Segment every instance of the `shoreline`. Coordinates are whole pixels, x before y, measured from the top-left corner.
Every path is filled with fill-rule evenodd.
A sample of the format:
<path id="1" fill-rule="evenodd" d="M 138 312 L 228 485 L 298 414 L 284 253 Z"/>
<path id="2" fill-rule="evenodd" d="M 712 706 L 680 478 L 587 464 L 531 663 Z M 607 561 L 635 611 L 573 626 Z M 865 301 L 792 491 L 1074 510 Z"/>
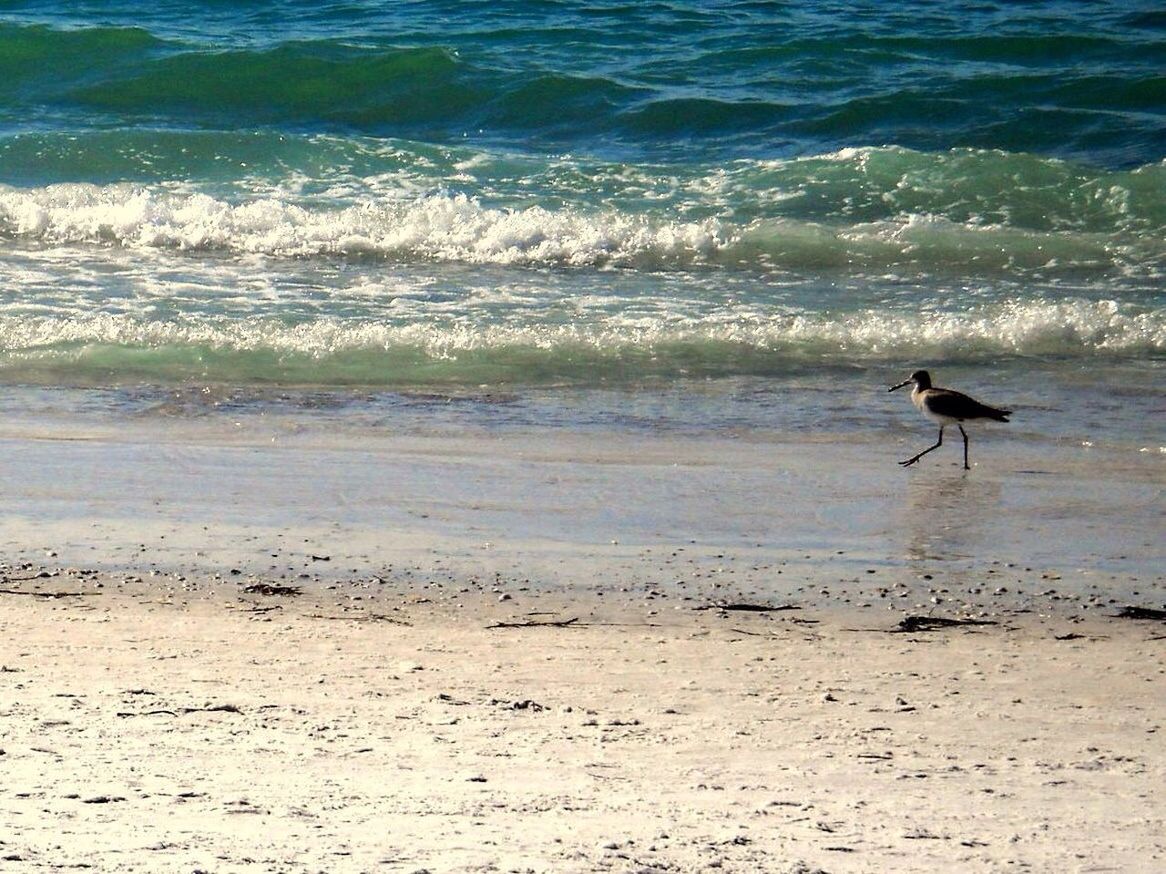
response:
<path id="1" fill-rule="evenodd" d="M 121 423 L 96 431 L 61 426 L 0 437 L 7 502 L 0 514 L 0 561 L 137 576 L 149 573 L 202 580 L 243 576 L 269 582 L 364 583 L 377 578 L 406 586 L 422 577 L 500 580 L 512 591 L 656 591 L 673 598 L 797 599 L 805 604 L 936 606 L 973 611 L 1029 609 L 1086 612 L 1127 603 L 1166 608 L 1166 554 L 1161 537 L 1162 465 L 1154 454 L 1119 455 L 1047 443 L 1029 447 L 987 438 L 976 443 L 972 472 L 960 470 L 958 450 L 905 472 L 895 462 L 918 441 L 918 429 L 905 430 L 893 441 L 865 435 L 665 434 L 558 429 L 464 430 L 439 434 L 395 433 L 387 428 L 345 434 L 276 418 L 232 424 L 229 419 Z"/>

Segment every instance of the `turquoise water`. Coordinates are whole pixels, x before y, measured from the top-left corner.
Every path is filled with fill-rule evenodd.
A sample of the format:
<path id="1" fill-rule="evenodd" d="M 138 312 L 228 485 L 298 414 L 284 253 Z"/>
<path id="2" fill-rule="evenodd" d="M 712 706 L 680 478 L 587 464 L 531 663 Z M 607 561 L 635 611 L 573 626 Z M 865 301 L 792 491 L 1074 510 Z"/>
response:
<path id="1" fill-rule="evenodd" d="M 468 398 L 504 390 L 602 420 L 633 398 L 668 409 L 656 421 L 821 426 L 817 392 L 833 384 L 866 391 L 923 365 L 974 385 L 1001 384 L 1058 435 L 1058 410 L 1079 422 L 1123 389 L 1129 397 L 1089 435 L 1158 449 L 1166 400 L 1166 18 L 1155 3 L 440 3 L 13 3 L 0 9 L 0 380 L 5 386 L 110 392 L 132 409 L 142 394 L 214 387 L 209 396 L 270 400 L 275 389 L 307 399 L 325 391 L 395 409 L 420 391 Z M 668 406 L 676 391 L 694 399 L 687 413 Z"/>

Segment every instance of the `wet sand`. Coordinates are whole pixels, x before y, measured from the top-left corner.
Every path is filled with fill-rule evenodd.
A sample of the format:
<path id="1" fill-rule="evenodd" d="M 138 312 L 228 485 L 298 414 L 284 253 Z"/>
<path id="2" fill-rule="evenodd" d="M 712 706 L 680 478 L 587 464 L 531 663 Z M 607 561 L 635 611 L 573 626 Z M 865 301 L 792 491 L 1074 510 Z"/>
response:
<path id="1" fill-rule="evenodd" d="M 974 435 L 973 471 L 961 470 L 959 445 L 937 451 L 908 471 L 895 464 L 920 442 L 915 427 L 893 440 L 824 434 L 795 440 L 758 431 L 691 436 L 603 431 L 475 429 L 433 434 L 395 433 L 389 428 L 344 433 L 272 416 L 232 423 L 221 416 L 214 420 L 123 420 L 115 426 L 29 426 L 0 435 L 6 497 L 0 539 L 6 560 L 120 571 L 186 574 L 194 581 L 233 570 L 263 578 L 338 581 L 395 577 L 399 571 L 501 578 L 544 591 L 674 586 L 804 599 L 875 606 L 891 587 L 907 607 L 939 597 L 951 607 L 1038 607 L 1062 599 L 1097 605 L 1166 597 L 1165 461 L 1160 453 L 1125 454 L 1013 440 L 1016 430 Z"/>
<path id="2" fill-rule="evenodd" d="M 894 466 L 900 446 L 610 435 L 401 435 L 354 441 L 293 432 L 204 435 L 149 427 L 111 433 L 7 435 L 4 593 L 0 595 L 0 851 L 5 871 L 86 865 L 100 871 L 702 871 L 1160 870 L 1164 863 L 1162 703 L 1166 698 L 1166 623 L 1113 618 L 1125 602 L 1163 609 L 1159 464 L 1079 465 L 1072 457 L 1016 458 L 985 442 L 969 475 L 955 470 L 959 455 L 906 473 Z M 900 632 L 906 616 L 973 620 L 982 623 Z"/>

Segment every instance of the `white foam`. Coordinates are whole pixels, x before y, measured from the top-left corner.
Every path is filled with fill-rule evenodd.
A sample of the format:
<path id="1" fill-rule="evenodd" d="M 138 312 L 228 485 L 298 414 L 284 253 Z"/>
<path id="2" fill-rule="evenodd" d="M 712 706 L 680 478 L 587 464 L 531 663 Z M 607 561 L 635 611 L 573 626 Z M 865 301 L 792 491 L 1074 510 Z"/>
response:
<path id="1" fill-rule="evenodd" d="M 942 215 L 906 211 L 889 218 L 857 222 L 770 218 L 737 221 L 707 216 L 711 204 L 719 215 L 732 216 L 729 201 L 768 205 L 805 196 L 804 188 L 735 180 L 720 169 L 697 179 L 664 181 L 658 173 L 632 202 L 624 189 L 620 198 L 594 198 L 591 205 L 492 207 L 479 198 L 455 192 L 431 190 L 432 182 L 396 173 L 388 177 L 334 182 L 326 191 L 305 198 L 306 178 L 292 176 L 275 185 L 253 184 L 226 199 L 177 183 L 153 186 L 62 184 L 33 190 L 0 186 L 0 236 L 47 244 L 116 246 L 131 250 L 224 252 L 235 256 L 372 258 L 403 262 L 452 262 L 524 266 L 622 267 L 675 270 L 711 264 L 796 270 L 830 267 L 854 272 L 910 269 L 924 273 L 955 270 L 1007 275 L 1116 270 L 1121 276 L 1157 278 L 1165 264 L 1159 238 L 1133 238 L 1077 231 L 1032 231 L 990 223 L 977 213 L 970 221 L 955 221 Z"/>
<path id="2" fill-rule="evenodd" d="M 489 208 L 474 198 L 459 194 L 432 194 L 398 202 L 370 201 L 340 208 L 307 208 L 276 196 L 233 203 L 204 194 L 180 193 L 129 185 L 98 186 L 72 183 L 31 190 L 0 188 L 0 234 L 58 244 L 115 244 L 131 248 L 210 250 L 289 257 L 355 254 L 504 264 L 629 265 L 643 261 L 684 261 L 708 256 L 727 244 L 718 221 L 674 222 L 614 211 L 586 212 L 572 208 L 552 210 L 539 206 L 517 209 Z"/>
<path id="3" fill-rule="evenodd" d="M 178 320 L 149 319 L 130 313 L 103 312 L 62 316 L 29 314 L 0 316 L 0 344 L 10 355 L 69 354 L 69 348 L 109 345 L 156 348 L 197 346 L 242 351 L 264 350 L 320 357 L 348 351 L 414 349 L 439 359 L 467 351 L 516 348 L 620 350 L 657 351 L 670 344 L 723 344 L 774 355 L 831 354 L 866 360 L 957 356 L 1123 354 L 1166 351 L 1166 311 L 1133 311 L 1112 301 L 1011 301 L 964 313 L 864 311 L 847 315 L 777 311 L 754 305 L 701 308 L 692 303 L 679 308 L 662 301 L 643 300 L 636 308 L 615 309 L 616 298 L 599 295 L 574 299 L 575 317 L 567 323 L 539 300 L 536 311 L 519 299 L 514 308 L 485 323 L 481 312 L 459 303 L 437 312 L 431 307 L 404 310 L 399 320 L 320 317 L 290 325 L 281 319 L 256 316 L 185 316 Z"/>

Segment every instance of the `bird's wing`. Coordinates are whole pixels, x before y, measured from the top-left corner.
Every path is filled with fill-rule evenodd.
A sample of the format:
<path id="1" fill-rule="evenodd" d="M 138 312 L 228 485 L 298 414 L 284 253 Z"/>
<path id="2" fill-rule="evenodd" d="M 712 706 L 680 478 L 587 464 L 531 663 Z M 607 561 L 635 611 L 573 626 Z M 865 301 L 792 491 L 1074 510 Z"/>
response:
<path id="1" fill-rule="evenodd" d="M 934 414 L 955 419 L 961 418 L 966 415 L 969 408 L 975 403 L 970 397 L 949 389 L 932 389 L 925 397 L 926 408 Z"/>
<path id="2" fill-rule="evenodd" d="M 949 389 L 932 390 L 927 399 L 927 407 L 933 414 L 957 420 L 980 418 L 986 418 L 1004 421 L 1009 412 L 987 406 L 960 392 Z"/>

